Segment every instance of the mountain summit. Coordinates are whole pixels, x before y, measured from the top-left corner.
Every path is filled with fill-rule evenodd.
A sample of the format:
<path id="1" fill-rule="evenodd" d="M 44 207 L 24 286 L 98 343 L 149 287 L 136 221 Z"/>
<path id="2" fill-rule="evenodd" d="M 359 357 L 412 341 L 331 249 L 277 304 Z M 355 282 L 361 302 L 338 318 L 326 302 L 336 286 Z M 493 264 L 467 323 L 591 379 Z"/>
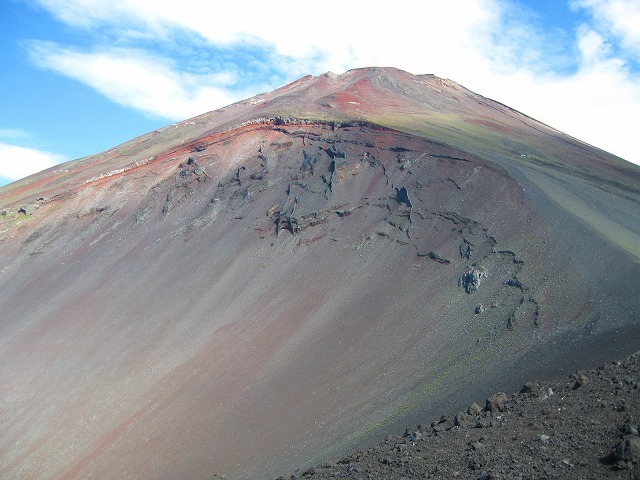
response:
<path id="1" fill-rule="evenodd" d="M 367 68 L 301 79 L 272 92 L 157 130 L 100 154 L 69 162 L 0 189 L 0 400 L 2 419 L 0 476 L 4 478 L 207 478 L 216 473 L 256 479 L 341 456 L 351 448 L 370 445 L 386 434 L 436 412 L 456 411 L 498 389 L 509 389 L 534 376 L 548 377 L 640 349 L 640 168 L 445 79 L 388 68 Z"/>

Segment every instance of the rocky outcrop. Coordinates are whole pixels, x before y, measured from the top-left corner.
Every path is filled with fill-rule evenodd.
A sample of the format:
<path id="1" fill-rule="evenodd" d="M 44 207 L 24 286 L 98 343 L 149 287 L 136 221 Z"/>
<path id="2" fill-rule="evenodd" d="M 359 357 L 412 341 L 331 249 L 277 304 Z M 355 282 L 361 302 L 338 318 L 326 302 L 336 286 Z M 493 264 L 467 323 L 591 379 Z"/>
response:
<path id="1" fill-rule="evenodd" d="M 483 267 L 474 266 L 469 268 L 460 278 L 459 285 L 469 294 L 476 291 L 479 287 L 482 281 L 486 278 L 488 274 L 487 270 Z"/>

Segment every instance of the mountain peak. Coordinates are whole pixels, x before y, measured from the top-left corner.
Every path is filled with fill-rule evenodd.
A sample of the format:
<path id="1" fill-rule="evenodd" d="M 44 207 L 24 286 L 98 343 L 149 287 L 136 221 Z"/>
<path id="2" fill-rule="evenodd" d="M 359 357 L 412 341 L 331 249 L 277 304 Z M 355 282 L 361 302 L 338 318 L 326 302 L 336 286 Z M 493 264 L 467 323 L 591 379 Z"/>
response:
<path id="1" fill-rule="evenodd" d="M 584 368 L 640 350 L 640 169 L 445 79 L 372 66 L 335 75 L 306 76 L 281 88 L 151 132 L 97 155 L 66 163 L 0 189 L 0 342 L 0 399 L 7 422 L 0 457 L 14 459 L 0 468 L 6 477 L 90 478 L 123 477 L 207 478 L 216 473 L 242 478 L 274 477 L 304 465 L 339 458 L 353 448 L 375 444 L 381 437 L 438 413 L 454 414 L 490 391 L 514 389 L 525 379 L 552 377 L 567 369 Z"/>
<path id="2" fill-rule="evenodd" d="M 628 179 L 638 180 L 638 168 L 611 155 L 591 147 L 500 103 L 472 92 L 451 80 L 440 78 L 432 74 L 415 75 L 393 67 L 367 67 L 354 69 L 339 75 L 329 72 L 319 76 L 308 75 L 276 90 L 258 95 L 231 105 L 158 130 L 100 154 L 67 164 L 67 168 L 56 167 L 18 183 L 22 187 L 15 201 L 22 201 L 33 195 L 31 182 L 47 184 L 55 178 L 64 178 L 70 185 L 113 170 L 127 168 L 133 156 L 148 157 L 172 142 L 196 142 L 199 137 L 249 124 L 277 118 L 288 118 L 308 122 L 365 122 L 425 137 L 437 142 L 471 151 L 482 156 L 497 154 L 508 162 L 528 162 L 542 147 L 549 155 L 547 161 L 588 176 L 592 167 L 603 171 L 604 181 L 626 188 L 637 188 Z M 11 190 L 18 194 L 13 187 L 4 187 L 0 192 Z M 75 181 L 73 171 L 81 174 Z M 484 138 L 487 149 L 478 138 Z M 12 201 L 6 196 L 4 203 Z"/>

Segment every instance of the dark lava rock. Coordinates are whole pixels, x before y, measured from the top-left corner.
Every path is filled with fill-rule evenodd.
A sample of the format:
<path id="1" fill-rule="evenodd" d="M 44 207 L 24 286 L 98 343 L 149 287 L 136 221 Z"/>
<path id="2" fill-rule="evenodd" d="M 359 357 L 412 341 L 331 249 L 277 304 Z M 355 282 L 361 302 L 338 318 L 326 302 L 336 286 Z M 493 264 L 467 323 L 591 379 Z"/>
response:
<path id="1" fill-rule="evenodd" d="M 620 442 L 614 450 L 614 455 L 616 460 L 620 461 L 636 463 L 640 462 L 640 437 L 636 436 L 626 436 Z"/>
<path id="2" fill-rule="evenodd" d="M 587 384 L 588 383 L 588 379 L 584 374 L 580 374 L 576 376 L 575 382 L 573 388 L 576 389 L 581 387 Z"/>
<path id="3" fill-rule="evenodd" d="M 25 205 L 27 206 L 22 206 L 18 209 L 18 213 L 21 214 L 26 215 L 30 215 L 34 213 L 38 206 L 36 205 Z"/>
<path id="4" fill-rule="evenodd" d="M 541 386 L 537 383 L 526 382 L 522 387 L 520 391 L 521 394 L 533 393 L 538 394 L 541 390 Z"/>
<path id="5" fill-rule="evenodd" d="M 463 287 L 467 293 L 471 293 L 477 290 L 482 280 L 487 277 L 487 270 L 481 267 L 472 267 L 466 272 L 462 276 L 458 284 Z"/>
<path id="6" fill-rule="evenodd" d="M 485 410 L 492 412 L 499 410 L 503 410 L 504 406 L 508 401 L 508 396 L 504 393 L 500 392 L 500 393 L 495 394 L 486 400 L 486 405 Z"/>
<path id="7" fill-rule="evenodd" d="M 477 428 L 487 428 L 492 426 L 492 420 L 486 416 L 482 415 L 477 417 L 474 426 Z"/>
<path id="8" fill-rule="evenodd" d="M 464 412 L 459 412 L 454 418 L 454 422 L 455 426 L 459 427 L 463 427 L 471 423 L 471 419 L 472 417 L 468 414 Z"/>
<path id="9" fill-rule="evenodd" d="M 468 414 L 471 415 L 476 416 L 480 414 L 481 413 L 481 409 L 479 405 L 478 404 L 474 402 L 469 407 L 467 411 Z"/>

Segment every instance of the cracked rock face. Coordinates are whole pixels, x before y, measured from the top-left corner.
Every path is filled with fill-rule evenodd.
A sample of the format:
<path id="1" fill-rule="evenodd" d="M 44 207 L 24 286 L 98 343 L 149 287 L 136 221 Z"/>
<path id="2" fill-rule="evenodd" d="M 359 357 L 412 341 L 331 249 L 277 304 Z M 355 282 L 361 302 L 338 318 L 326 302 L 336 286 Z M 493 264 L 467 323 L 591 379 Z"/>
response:
<path id="1" fill-rule="evenodd" d="M 524 379 L 551 375 L 575 361 L 593 361 L 635 346 L 637 290 L 613 287 L 640 284 L 640 271 L 628 258 L 633 248 L 624 235 L 634 227 L 634 193 L 598 170 L 562 185 L 565 196 L 599 188 L 593 208 L 618 198 L 617 209 L 606 212 L 611 222 L 623 211 L 630 216 L 612 229 L 621 245 L 610 243 L 600 226 L 578 220 L 553 182 L 569 173 L 566 141 L 549 134 L 538 144 L 539 124 L 527 130 L 515 113 L 441 79 L 377 70 L 303 79 L 261 98 L 256 98 L 159 130 L 103 153 L 0 190 L 0 364 L 0 398 L 8 423 L 0 443 L 0 476 L 73 478 L 147 476 L 207 478 L 216 473 L 243 478 L 275 476 L 304 462 L 338 457 L 354 447 L 367 445 L 430 412 L 460 411 L 478 391 L 508 391 Z M 414 111 L 430 112 L 435 104 L 459 121 L 452 137 L 445 137 L 451 122 L 426 130 L 394 124 L 385 117 L 415 121 Z M 481 145 L 462 133 L 478 127 L 476 112 L 510 126 L 512 135 L 497 142 L 488 133 Z M 527 139 L 554 162 L 512 165 L 505 154 Z M 355 117 L 344 107 L 355 99 L 364 103 Z M 601 154 L 581 149 L 586 165 Z M 477 110 L 460 112 L 466 104 Z"/>

